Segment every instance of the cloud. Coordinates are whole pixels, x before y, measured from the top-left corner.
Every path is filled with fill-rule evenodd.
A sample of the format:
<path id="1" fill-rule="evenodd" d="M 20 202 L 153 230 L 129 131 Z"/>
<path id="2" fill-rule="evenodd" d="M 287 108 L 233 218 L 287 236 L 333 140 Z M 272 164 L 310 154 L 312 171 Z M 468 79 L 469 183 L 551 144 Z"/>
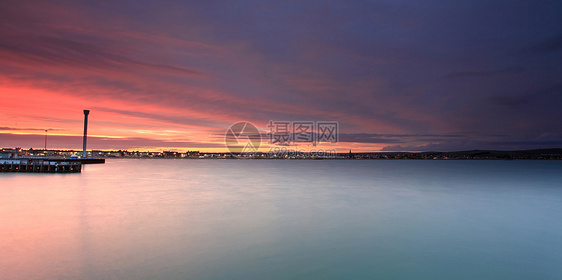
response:
<path id="1" fill-rule="evenodd" d="M 481 150 L 515 150 L 538 149 L 558 147 L 562 144 L 562 138 L 555 140 L 520 140 L 522 141 L 512 140 L 491 141 L 489 140 L 485 141 L 472 139 L 466 139 L 450 141 L 436 142 L 432 142 L 424 144 L 414 145 L 389 145 L 382 148 L 381 151 L 410 151 L 414 152 L 435 151 L 443 152 L 454 151 Z"/>
<path id="2" fill-rule="evenodd" d="M 515 73 L 524 72 L 525 70 L 526 69 L 515 67 L 511 67 L 511 68 L 489 71 L 460 71 L 451 73 L 444 76 L 446 78 L 492 78 L 498 75 L 507 74 L 511 74 Z"/>
<path id="3" fill-rule="evenodd" d="M 44 130 L 53 131 L 65 131 L 65 129 L 46 128 L 27 128 L 9 127 L 0 127 L 0 131 L 46 131 Z"/>
<path id="4" fill-rule="evenodd" d="M 436 134 L 389 134 L 367 133 L 341 133 L 339 137 L 340 142 L 368 143 L 405 143 L 412 142 L 412 140 L 419 141 L 446 141 L 450 139 L 456 139 L 465 137 L 465 135 L 455 134 L 442 134 L 444 135 Z"/>
<path id="5" fill-rule="evenodd" d="M 115 138 L 88 136 L 88 150 L 93 149 L 106 149 L 115 150 L 122 149 L 122 150 L 175 148 L 176 149 L 194 149 L 223 148 L 225 143 L 209 143 L 186 141 L 171 141 L 138 137 L 120 138 Z M 24 135 L 20 134 L 0 133 L 0 147 L 43 148 L 45 138 L 44 134 L 28 134 Z M 71 136 L 51 135 L 47 137 L 47 149 L 74 149 L 81 150 L 82 144 L 82 136 Z"/>
<path id="6" fill-rule="evenodd" d="M 24 37 L 8 34 L 2 34 L 5 40 L 0 43 L 0 56 L 7 62 L 17 63 L 18 66 L 25 67 L 24 63 L 39 64 L 46 65 L 50 67 L 56 66 L 60 67 L 84 69 L 108 69 L 124 71 L 138 71 L 144 69 L 156 72 L 198 78 L 204 78 L 207 76 L 199 71 L 176 66 L 149 62 L 133 59 L 101 45 L 101 43 L 93 43 L 80 41 L 76 39 L 72 39 L 36 34 L 29 34 Z M 111 42 L 103 42 L 107 44 Z"/>
<path id="7" fill-rule="evenodd" d="M 104 112 L 116 113 L 118 114 L 136 118 L 140 119 L 153 120 L 160 121 L 172 124 L 178 124 L 197 128 L 201 128 L 214 127 L 223 123 L 217 123 L 216 121 L 208 120 L 201 118 L 201 116 L 197 117 L 192 117 L 184 115 L 176 115 L 168 113 L 151 113 L 140 111 L 129 110 L 117 109 L 98 107 L 93 107 L 92 109 Z"/>

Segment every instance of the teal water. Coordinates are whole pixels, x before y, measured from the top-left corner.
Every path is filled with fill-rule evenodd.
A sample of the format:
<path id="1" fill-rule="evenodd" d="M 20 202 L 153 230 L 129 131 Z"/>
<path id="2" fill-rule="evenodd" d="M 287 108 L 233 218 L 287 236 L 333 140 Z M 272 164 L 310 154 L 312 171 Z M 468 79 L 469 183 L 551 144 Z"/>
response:
<path id="1" fill-rule="evenodd" d="M 219 160 L 109 159 L 105 165 L 86 165 L 81 174 L 0 174 L 0 279 L 560 279 L 562 271 L 562 161 L 419 161 L 413 160 L 345 161 Z"/>

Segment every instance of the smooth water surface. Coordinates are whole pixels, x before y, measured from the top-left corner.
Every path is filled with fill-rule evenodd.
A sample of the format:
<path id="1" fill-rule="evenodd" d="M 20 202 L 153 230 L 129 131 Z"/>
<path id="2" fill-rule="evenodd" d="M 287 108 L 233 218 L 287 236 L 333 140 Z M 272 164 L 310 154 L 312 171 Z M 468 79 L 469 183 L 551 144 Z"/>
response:
<path id="1" fill-rule="evenodd" d="M 560 279 L 562 270 L 562 161 L 486 161 L 348 160 L 182 160 L 160 159 L 109 159 L 104 165 L 85 165 L 81 174 L 30 174 L 0 173 L 0 279 Z"/>

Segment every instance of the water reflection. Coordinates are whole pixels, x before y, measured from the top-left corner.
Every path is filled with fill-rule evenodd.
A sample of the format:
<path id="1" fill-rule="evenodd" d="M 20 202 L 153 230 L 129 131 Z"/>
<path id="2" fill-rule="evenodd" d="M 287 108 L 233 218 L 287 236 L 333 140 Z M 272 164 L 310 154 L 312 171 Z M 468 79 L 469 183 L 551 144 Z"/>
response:
<path id="1" fill-rule="evenodd" d="M 11 258 L 0 258 L 0 279 L 331 279 L 354 278 L 358 279 L 389 278 L 444 279 L 551 278 L 562 273 L 556 264 L 562 257 L 562 223 L 556 216 L 562 209 L 561 162 L 517 161 L 320 161 L 219 160 L 110 160 L 104 165 L 87 165 L 81 174 L 0 174 L 0 250 Z"/>

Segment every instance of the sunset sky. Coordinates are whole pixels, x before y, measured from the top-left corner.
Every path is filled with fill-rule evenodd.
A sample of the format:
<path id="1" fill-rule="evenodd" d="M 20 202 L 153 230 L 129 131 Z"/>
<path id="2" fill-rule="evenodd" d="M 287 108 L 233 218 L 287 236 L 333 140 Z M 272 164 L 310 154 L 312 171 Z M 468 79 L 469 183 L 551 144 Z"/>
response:
<path id="1" fill-rule="evenodd" d="M 43 148 L 45 133 L 48 129 L 48 149 L 81 149 L 83 109 L 90 109 L 89 149 L 168 150 L 224 151 L 224 133 L 233 122 L 248 121 L 265 130 L 268 121 L 336 121 L 340 124 L 338 151 L 450 151 L 457 150 L 562 148 L 562 1 L 407 1 L 122 1 L 19 1 L 3 0 L 0 4 L 0 147 Z"/>

